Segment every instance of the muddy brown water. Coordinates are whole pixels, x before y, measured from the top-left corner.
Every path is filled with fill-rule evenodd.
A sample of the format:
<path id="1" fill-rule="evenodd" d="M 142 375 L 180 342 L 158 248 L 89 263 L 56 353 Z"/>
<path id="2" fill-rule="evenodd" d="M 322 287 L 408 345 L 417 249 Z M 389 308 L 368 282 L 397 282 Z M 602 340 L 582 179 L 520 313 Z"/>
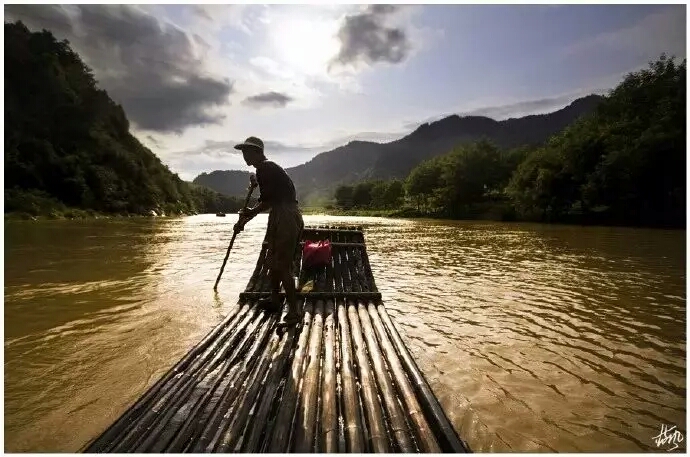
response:
<path id="1" fill-rule="evenodd" d="M 475 451 L 598 452 L 663 451 L 673 446 L 670 442 L 657 446 L 654 438 L 665 425 L 686 432 L 686 250 L 685 231 L 490 223 L 305 216 L 306 225 L 347 223 L 364 226 L 373 274 L 392 318 L 456 429 Z M 212 290 L 236 218 L 204 215 L 175 219 L 5 222 L 5 260 L 4 351 L 5 450 L 9 452 L 35 451 L 77 451 L 112 422 L 233 308 L 253 269 L 267 221 L 262 214 L 236 240 L 216 297 Z"/>

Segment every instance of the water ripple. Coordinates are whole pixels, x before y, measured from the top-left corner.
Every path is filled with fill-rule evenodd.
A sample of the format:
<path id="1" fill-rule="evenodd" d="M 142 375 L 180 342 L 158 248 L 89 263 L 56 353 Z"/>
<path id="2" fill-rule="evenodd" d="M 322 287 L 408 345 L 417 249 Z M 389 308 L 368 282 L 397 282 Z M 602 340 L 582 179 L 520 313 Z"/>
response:
<path id="1" fill-rule="evenodd" d="M 651 439 L 663 422 L 685 430 L 686 363 L 685 326 L 685 232 L 515 224 L 393 220 L 366 218 L 305 217 L 307 224 L 351 223 L 365 226 L 370 262 L 390 314 L 455 427 L 476 452 L 631 452 L 657 450 Z M 217 295 L 211 289 L 231 237 L 234 217 L 197 216 L 176 220 L 65 222 L 6 226 L 5 277 L 5 431 L 6 451 L 74 451 L 103 429 L 231 310 L 252 272 L 266 225 L 266 216 L 258 216 L 236 240 Z"/>

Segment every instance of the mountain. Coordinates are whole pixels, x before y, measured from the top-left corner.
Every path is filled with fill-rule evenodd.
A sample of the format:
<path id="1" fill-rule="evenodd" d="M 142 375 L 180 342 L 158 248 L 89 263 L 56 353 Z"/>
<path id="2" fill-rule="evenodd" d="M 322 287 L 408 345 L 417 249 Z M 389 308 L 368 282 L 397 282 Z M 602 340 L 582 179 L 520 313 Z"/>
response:
<path id="1" fill-rule="evenodd" d="M 129 122 L 122 107 L 113 101 L 104 90 L 99 89 L 92 72 L 70 47 L 68 41 L 59 41 L 48 31 L 32 32 L 21 22 L 5 24 L 5 105 L 4 163 L 5 167 L 5 211 L 36 215 L 51 214 L 56 215 L 74 209 L 114 213 L 150 214 L 151 211 L 173 213 L 217 210 L 221 207 L 238 208 L 242 205 L 231 198 L 185 182 L 169 170 L 154 153 L 142 145 L 129 131 Z"/>
<path id="2" fill-rule="evenodd" d="M 202 173 L 191 181 L 195 184 L 204 186 L 226 195 L 233 196 L 246 196 L 249 183 L 249 172 L 236 170 L 222 171 L 217 170 L 210 173 Z"/>
<path id="3" fill-rule="evenodd" d="M 488 117 L 452 115 L 431 123 L 425 123 L 403 138 L 385 144 L 363 141 L 353 141 L 341 147 L 319 154 L 306 163 L 286 170 L 295 182 L 299 199 L 307 204 L 317 195 L 327 195 L 340 184 L 348 184 L 369 179 L 380 179 L 403 178 L 417 165 L 426 159 L 446 153 L 459 144 L 487 138 L 503 149 L 542 143 L 584 115 L 591 113 L 604 97 L 592 95 L 576 100 L 562 109 L 551 113 L 497 121 Z M 238 196 L 244 193 L 249 173 L 236 171 L 214 171 L 209 174 L 204 173 L 195 179 L 195 183 L 205 185 L 220 192 Z"/>

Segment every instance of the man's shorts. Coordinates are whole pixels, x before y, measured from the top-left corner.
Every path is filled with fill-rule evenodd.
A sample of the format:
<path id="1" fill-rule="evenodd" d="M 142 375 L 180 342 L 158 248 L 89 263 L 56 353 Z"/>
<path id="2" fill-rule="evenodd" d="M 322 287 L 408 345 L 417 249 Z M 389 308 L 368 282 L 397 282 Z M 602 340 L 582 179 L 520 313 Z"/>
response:
<path id="1" fill-rule="evenodd" d="M 294 261 L 304 224 L 303 219 L 297 204 L 282 204 L 273 206 L 270 210 L 266 235 L 266 240 L 268 244 L 267 261 L 269 269 L 281 272 L 293 272 Z"/>

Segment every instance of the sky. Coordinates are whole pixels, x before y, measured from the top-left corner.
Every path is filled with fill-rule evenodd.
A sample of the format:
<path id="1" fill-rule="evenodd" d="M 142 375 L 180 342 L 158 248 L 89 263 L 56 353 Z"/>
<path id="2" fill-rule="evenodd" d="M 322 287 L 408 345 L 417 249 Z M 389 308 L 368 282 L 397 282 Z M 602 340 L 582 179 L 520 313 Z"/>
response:
<path id="1" fill-rule="evenodd" d="M 310 5 L 211 4 L 139 5 L 5 5 L 5 21 L 22 20 L 31 30 L 49 29 L 58 39 L 67 39 L 94 73 L 99 85 L 126 111 L 134 135 L 186 181 L 211 170 L 249 169 L 232 146 L 252 135 L 264 139 L 267 157 L 286 168 L 303 163 L 318 154 L 357 139 L 384 142 L 403 137 L 420 124 L 452 114 L 488 116 L 497 120 L 554 111 L 589 93 L 605 94 L 632 71 L 639 70 L 663 53 L 681 58 L 686 56 L 686 5 L 346 5 L 317 3 Z"/>

